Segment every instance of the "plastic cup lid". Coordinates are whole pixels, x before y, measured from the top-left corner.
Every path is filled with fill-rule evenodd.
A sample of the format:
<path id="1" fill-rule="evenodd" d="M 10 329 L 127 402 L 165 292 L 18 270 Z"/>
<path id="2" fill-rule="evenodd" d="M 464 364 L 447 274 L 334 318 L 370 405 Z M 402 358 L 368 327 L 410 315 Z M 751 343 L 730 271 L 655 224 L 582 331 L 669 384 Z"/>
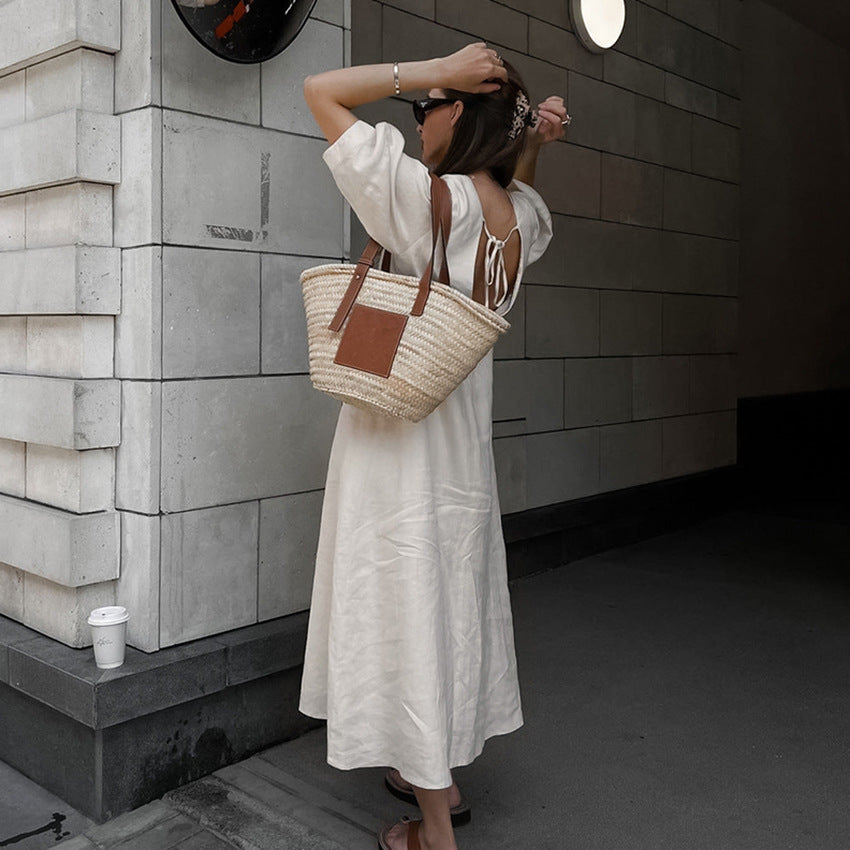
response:
<path id="1" fill-rule="evenodd" d="M 92 610 L 88 618 L 88 625 L 114 625 L 124 623 L 130 618 L 126 608 L 122 606 L 107 606 Z"/>

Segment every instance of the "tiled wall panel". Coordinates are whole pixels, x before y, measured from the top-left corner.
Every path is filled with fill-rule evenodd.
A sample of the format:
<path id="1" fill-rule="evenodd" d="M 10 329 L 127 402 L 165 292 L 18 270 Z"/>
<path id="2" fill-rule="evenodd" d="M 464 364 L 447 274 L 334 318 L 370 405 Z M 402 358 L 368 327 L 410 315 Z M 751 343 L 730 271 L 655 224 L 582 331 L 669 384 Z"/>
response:
<path id="1" fill-rule="evenodd" d="M 652 98 L 656 100 L 664 101 L 664 73 L 661 69 L 620 52 L 616 48 L 604 53 L 604 78 L 607 82 Z"/>
<path id="2" fill-rule="evenodd" d="M 636 119 L 636 98 L 633 93 L 623 88 L 605 83 L 580 74 L 571 74 L 569 88 L 569 107 L 582 120 L 576 120 L 575 127 L 570 126 L 570 138 L 575 144 L 625 156 L 635 157 Z"/>
<path id="3" fill-rule="evenodd" d="M 24 497 L 26 492 L 26 444 L 20 441 L 5 439 L 0 439 L 0 493 L 15 496 Z"/>
<path id="4" fill-rule="evenodd" d="M 0 375 L 0 407 L 5 415 L 0 424 L 0 437 L 41 443 L 48 445 L 79 450 L 115 446 L 120 442 L 120 396 L 118 382 L 108 379 L 78 380 L 25 375 Z"/>
<path id="5" fill-rule="evenodd" d="M 27 316 L 0 316 L 0 370 L 7 372 L 25 372 L 26 368 L 27 326 Z"/>
<path id="6" fill-rule="evenodd" d="M 113 186 L 79 182 L 65 185 L 42 189 L 26 193 L 26 249 L 46 247 L 74 245 L 87 246 L 113 246 Z"/>
<path id="7" fill-rule="evenodd" d="M 121 291 L 120 254 L 116 249 L 72 244 L 66 246 L 51 248 L 32 247 L 25 250 L 11 250 L 0 253 L 0 279 L 4 284 L 0 291 L 0 313 L 25 315 L 42 314 L 115 314 L 120 311 Z"/>
<path id="8" fill-rule="evenodd" d="M 661 167 L 633 159 L 603 154 L 601 162 L 601 217 L 606 220 L 641 226 L 656 228 L 661 227 L 664 215 L 664 200 L 665 172 Z"/>
<path id="9" fill-rule="evenodd" d="M 114 321 L 112 316 L 76 316 L 29 316 L 27 320 L 27 359 L 26 368 L 29 373 L 61 377 L 88 378 L 107 378 L 113 375 Z"/>
<path id="10" fill-rule="evenodd" d="M 87 49 L 80 49 L 62 55 L 26 69 L 26 120 L 31 121 L 72 108 L 113 115 L 114 97 L 113 57 L 109 54 Z"/>
<path id="11" fill-rule="evenodd" d="M 304 76 L 335 66 L 342 66 L 345 61 L 343 51 L 343 29 L 312 19 L 307 22 L 296 40 L 286 50 L 262 66 L 262 126 L 313 136 L 321 134 L 301 94 Z"/>
<path id="12" fill-rule="evenodd" d="M 120 182 L 120 122 L 115 116 L 71 109 L 59 113 L 0 130 L 0 148 L 6 152 L 0 163 L 0 193 L 17 193 L 56 184 L 78 181 L 111 184 Z M 53 140 L 54 144 L 49 145 L 38 144 L 43 139 Z"/>
<path id="13" fill-rule="evenodd" d="M 76 513 L 90 513 L 114 509 L 115 489 L 114 475 L 115 463 L 115 450 L 110 448 L 81 451 L 58 448 L 31 443 L 27 446 L 26 459 L 26 498 Z"/>
<path id="14" fill-rule="evenodd" d="M 160 579 L 159 572 L 161 541 L 161 519 L 160 515 L 150 516 L 121 510 L 121 572 L 116 585 L 116 602 L 134 613 L 127 625 L 127 640 L 132 646 L 145 651 L 156 651 L 160 646 Z"/>
<path id="15" fill-rule="evenodd" d="M 0 563 L 0 615 L 21 622 L 23 618 L 23 609 L 24 572 L 7 564 Z"/>
<path id="16" fill-rule="evenodd" d="M 599 486 L 602 491 L 620 489 L 650 482 L 662 478 L 662 420 L 657 419 L 605 426 L 600 428 Z"/>
<path id="17" fill-rule="evenodd" d="M 0 198 L 0 251 L 6 251 L 23 249 L 25 245 L 26 197 L 22 195 L 13 195 Z"/>
<path id="18" fill-rule="evenodd" d="M 600 491 L 599 432 L 595 427 L 527 436 L 526 441 L 527 460 L 526 481 L 527 493 L 526 508 L 532 508 L 588 496 Z"/>
<path id="19" fill-rule="evenodd" d="M 162 373 L 162 246 L 153 246 L 122 250 L 121 310 L 115 321 L 115 368 L 116 378 L 159 379 Z"/>
<path id="20" fill-rule="evenodd" d="M 497 475 L 500 509 L 503 514 L 517 512 L 527 509 L 527 441 L 523 436 L 510 437 L 494 439 L 494 456 Z"/>
<path id="21" fill-rule="evenodd" d="M 307 376 L 273 377 L 164 382 L 162 393 L 163 415 L 161 505 L 163 511 L 172 512 L 321 488 L 324 484 L 331 439 L 338 413 L 338 403 L 313 389 Z"/>
<path id="22" fill-rule="evenodd" d="M 342 199 L 321 157 L 327 143 L 322 140 L 239 124 L 184 112 L 166 111 L 163 116 L 163 239 L 166 243 L 248 251 L 263 251 L 328 256 L 342 256 Z M 209 175 L 209 179 L 197 180 L 197 174 Z"/>
<path id="23" fill-rule="evenodd" d="M 25 77 L 25 71 L 21 71 L 0 78 L 0 129 L 25 122 L 26 110 Z"/>
<path id="24" fill-rule="evenodd" d="M 259 502 L 239 504 L 163 516 L 161 528 L 161 579 L 160 583 L 161 625 L 161 645 L 166 646 L 251 624 L 257 621 L 257 595 Z"/>
<path id="25" fill-rule="evenodd" d="M 564 381 L 563 374 L 564 360 L 510 360 L 496 363 L 494 370 L 494 390 L 493 417 L 498 427 L 501 421 L 505 426 L 497 429 L 504 434 L 507 428 L 524 433 L 558 430 L 563 428 L 563 391 Z"/>
<path id="26" fill-rule="evenodd" d="M 163 415 L 162 400 L 163 384 L 158 381 L 122 381 L 121 442 L 116 451 L 116 504 L 118 508 L 145 514 L 157 514 L 160 509 L 161 449 Z"/>
<path id="27" fill-rule="evenodd" d="M 86 620 L 94 608 L 115 605 L 115 581 L 108 581 L 76 587 L 68 587 L 30 573 L 24 573 L 23 608 L 23 623 L 29 627 L 70 646 L 78 648 L 92 646 L 92 631 Z"/>
<path id="28" fill-rule="evenodd" d="M 162 281 L 163 361 L 163 378 L 210 377 L 224 375 L 254 375 L 259 372 L 260 350 L 260 256 L 255 253 L 241 253 L 184 248 L 166 247 L 163 253 Z"/>
<path id="29" fill-rule="evenodd" d="M 264 500 L 260 504 L 259 575 L 258 585 L 258 620 L 263 621 L 309 608 L 323 494 L 319 490 Z"/>
<path id="30" fill-rule="evenodd" d="M 83 515 L 57 509 L 21 499 L 0 495 L 0 525 L 6 530 L 0 541 L 0 561 L 28 573 L 68 587 L 77 587 L 117 578 L 119 570 L 119 530 L 118 515 L 114 512 L 101 512 Z"/>
<path id="31" fill-rule="evenodd" d="M 632 417 L 632 383 L 633 359 L 628 357 L 570 358 L 564 361 L 565 384 L 564 399 L 565 428 L 577 428 L 595 425 L 630 421 Z"/>
<path id="32" fill-rule="evenodd" d="M 261 66 L 257 64 L 241 64 L 226 62 L 201 47 L 170 5 L 166 3 L 162 16 L 161 48 L 162 52 L 162 105 L 167 108 L 226 119 L 242 124 L 260 124 L 260 82 Z M 200 78 L 205 82 L 199 86 Z"/>
<path id="33" fill-rule="evenodd" d="M 591 356 L 599 353 L 599 292 L 592 289 L 562 288 L 529 285 L 526 290 L 526 353 L 528 357 L 556 357 Z"/>
<path id="34" fill-rule="evenodd" d="M 0 29 L 4 34 L 0 50 L 0 73 L 35 64 L 40 60 L 63 53 L 82 45 L 89 46 L 108 53 L 113 53 L 120 48 L 120 23 L 121 9 L 119 3 L 78 2 L 70 3 L 65 0 L 45 0 L 38 5 L 38 25 L 33 25 L 31 3 L 27 0 L 9 0 L 0 7 Z"/>
<path id="35" fill-rule="evenodd" d="M 162 243 L 162 161 L 163 139 L 162 112 L 156 108 L 143 108 L 121 115 L 121 139 L 122 181 L 114 190 L 114 244 L 123 247 Z"/>
<path id="36" fill-rule="evenodd" d="M 662 296 L 656 293 L 616 291 L 605 291 L 600 294 L 600 355 L 606 356 L 643 355 L 660 354 L 662 350 Z"/>

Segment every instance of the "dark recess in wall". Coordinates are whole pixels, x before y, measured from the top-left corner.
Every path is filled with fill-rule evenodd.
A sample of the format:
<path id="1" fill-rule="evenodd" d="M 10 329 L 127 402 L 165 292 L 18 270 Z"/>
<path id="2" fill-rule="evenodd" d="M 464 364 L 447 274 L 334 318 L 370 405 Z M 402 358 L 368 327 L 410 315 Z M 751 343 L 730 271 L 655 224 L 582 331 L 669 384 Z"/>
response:
<path id="1" fill-rule="evenodd" d="M 846 499 L 848 475 L 850 471 L 850 388 L 845 389 L 738 399 L 738 466 L 752 493 L 766 497 L 791 497 L 801 499 Z"/>

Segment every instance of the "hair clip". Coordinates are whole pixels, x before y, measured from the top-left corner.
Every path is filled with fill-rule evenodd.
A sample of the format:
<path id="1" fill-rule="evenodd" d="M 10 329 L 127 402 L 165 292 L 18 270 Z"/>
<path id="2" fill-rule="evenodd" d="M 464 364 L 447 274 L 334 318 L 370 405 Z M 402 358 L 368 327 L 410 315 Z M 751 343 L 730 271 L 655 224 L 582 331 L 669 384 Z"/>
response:
<path id="1" fill-rule="evenodd" d="M 511 126 L 508 132 L 508 138 L 514 141 L 525 126 L 529 126 L 529 117 L 532 111 L 527 97 L 524 92 L 519 91 L 516 98 L 515 106 Z"/>

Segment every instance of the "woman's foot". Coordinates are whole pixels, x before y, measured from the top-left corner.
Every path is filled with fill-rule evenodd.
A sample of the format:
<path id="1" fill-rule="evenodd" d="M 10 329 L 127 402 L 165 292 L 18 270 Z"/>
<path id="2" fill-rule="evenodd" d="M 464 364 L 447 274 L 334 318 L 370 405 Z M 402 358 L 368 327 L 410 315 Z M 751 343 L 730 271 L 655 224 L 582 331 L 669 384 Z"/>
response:
<path id="1" fill-rule="evenodd" d="M 383 829 L 378 836 L 378 844 L 379 850 L 458 850 L 453 837 L 443 837 L 442 841 L 429 841 L 422 821 L 403 818 L 401 821 L 390 827 Z"/>
<path id="2" fill-rule="evenodd" d="M 416 805 L 416 799 L 412 785 L 403 778 L 398 770 L 392 768 L 387 771 L 385 781 L 390 791 L 411 804 Z M 463 823 L 469 821 L 469 807 L 464 803 L 458 785 L 454 781 L 448 791 L 449 804 L 452 814 L 452 818 L 455 826 L 459 825 L 459 821 Z"/>
<path id="3" fill-rule="evenodd" d="M 421 845 L 418 841 L 418 831 L 421 821 L 414 821 L 404 819 L 390 827 L 383 829 L 378 836 L 378 844 L 379 850 L 421 850 Z M 415 832 L 415 836 L 409 837 L 411 829 Z"/>

